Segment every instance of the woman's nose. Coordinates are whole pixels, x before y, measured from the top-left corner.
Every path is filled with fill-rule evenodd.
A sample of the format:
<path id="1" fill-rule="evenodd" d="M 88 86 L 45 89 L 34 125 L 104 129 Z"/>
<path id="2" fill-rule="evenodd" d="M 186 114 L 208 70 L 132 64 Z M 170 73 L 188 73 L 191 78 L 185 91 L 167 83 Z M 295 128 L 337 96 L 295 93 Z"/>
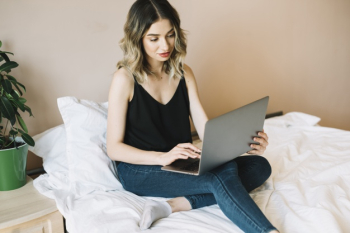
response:
<path id="1" fill-rule="evenodd" d="M 161 48 L 166 51 L 169 49 L 169 43 L 165 37 L 162 41 Z"/>

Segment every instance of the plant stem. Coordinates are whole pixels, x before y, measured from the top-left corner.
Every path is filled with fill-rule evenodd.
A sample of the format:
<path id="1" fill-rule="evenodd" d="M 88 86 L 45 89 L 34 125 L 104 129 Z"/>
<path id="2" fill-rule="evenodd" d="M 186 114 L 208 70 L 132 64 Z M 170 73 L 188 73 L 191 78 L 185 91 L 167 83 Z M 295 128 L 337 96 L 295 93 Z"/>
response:
<path id="1" fill-rule="evenodd" d="M 11 142 L 4 146 L 4 148 L 5 148 L 11 144 L 15 139 L 14 138 Z"/>
<path id="2" fill-rule="evenodd" d="M 5 140 L 5 141 L 2 147 L 1 148 L 2 150 L 5 146 L 6 148 L 6 142 L 7 144 L 8 140 L 6 136 L 6 132 L 9 120 L 8 119 L 4 130 L 3 136 L 4 134 Z"/>
<path id="3" fill-rule="evenodd" d="M 4 133 L 6 139 L 6 132 L 9 120 L 8 119 L 4 130 Z"/>

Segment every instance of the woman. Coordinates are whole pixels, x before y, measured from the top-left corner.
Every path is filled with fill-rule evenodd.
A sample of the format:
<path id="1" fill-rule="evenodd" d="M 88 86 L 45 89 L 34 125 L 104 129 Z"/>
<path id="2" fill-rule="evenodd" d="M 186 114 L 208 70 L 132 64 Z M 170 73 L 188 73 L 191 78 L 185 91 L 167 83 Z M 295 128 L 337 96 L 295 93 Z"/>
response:
<path id="1" fill-rule="evenodd" d="M 248 192 L 259 186 L 270 176 L 271 169 L 267 160 L 260 156 L 266 149 L 268 137 L 264 132 L 259 132 L 260 138 L 254 138 L 260 145 L 251 145 L 252 149 L 249 153 L 255 155 L 239 157 L 200 176 L 193 176 L 184 174 L 162 171 L 161 166 L 168 165 L 178 159 L 199 158 L 201 150 L 193 145 L 191 138 L 189 116 L 192 120 L 200 138 L 203 140 L 205 123 L 208 119 L 204 111 L 199 99 L 195 78 L 191 68 L 183 63 L 186 52 L 186 40 L 184 32 L 180 27 L 180 21 L 177 11 L 165 0 L 138 0 L 132 6 L 128 14 L 126 23 L 124 27 L 125 36 L 121 41 L 121 47 L 124 53 L 124 58 L 117 65 L 118 69 L 115 74 L 110 88 L 107 135 L 108 156 L 117 163 L 118 175 L 122 184 L 125 189 L 138 195 L 174 198 L 166 202 L 146 201 L 140 223 L 140 229 L 148 229 L 153 222 L 178 211 L 185 211 L 210 205 L 217 203 L 227 217 L 245 232 L 277 232 L 276 228 L 272 226 L 251 198 Z"/>

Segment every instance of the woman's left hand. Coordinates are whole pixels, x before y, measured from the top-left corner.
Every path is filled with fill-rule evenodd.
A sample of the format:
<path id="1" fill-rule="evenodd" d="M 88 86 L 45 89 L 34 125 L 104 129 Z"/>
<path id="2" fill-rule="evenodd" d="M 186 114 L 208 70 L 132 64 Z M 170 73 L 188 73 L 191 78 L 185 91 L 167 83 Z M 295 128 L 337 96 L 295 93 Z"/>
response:
<path id="1" fill-rule="evenodd" d="M 252 150 L 247 152 L 248 154 L 252 154 L 261 155 L 265 152 L 266 148 L 268 145 L 268 137 L 264 130 L 262 132 L 258 132 L 258 136 L 260 137 L 254 137 L 254 139 L 252 139 L 260 144 L 260 145 L 252 144 L 249 146 L 253 149 Z"/>

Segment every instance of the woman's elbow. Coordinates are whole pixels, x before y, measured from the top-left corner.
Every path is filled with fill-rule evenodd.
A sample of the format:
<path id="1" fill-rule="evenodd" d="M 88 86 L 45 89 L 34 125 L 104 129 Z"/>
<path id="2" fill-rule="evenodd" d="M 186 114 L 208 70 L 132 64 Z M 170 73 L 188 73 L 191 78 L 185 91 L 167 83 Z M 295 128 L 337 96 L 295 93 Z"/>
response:
<path id="1" fill-rule="evenodd" d="M 118 161 L 117 155 L 118 153 L 118 145 L 109 143 L 108 142 L 106 146 L 107 148 L 107 154 L 110 159 L 114 161 Z"/>

